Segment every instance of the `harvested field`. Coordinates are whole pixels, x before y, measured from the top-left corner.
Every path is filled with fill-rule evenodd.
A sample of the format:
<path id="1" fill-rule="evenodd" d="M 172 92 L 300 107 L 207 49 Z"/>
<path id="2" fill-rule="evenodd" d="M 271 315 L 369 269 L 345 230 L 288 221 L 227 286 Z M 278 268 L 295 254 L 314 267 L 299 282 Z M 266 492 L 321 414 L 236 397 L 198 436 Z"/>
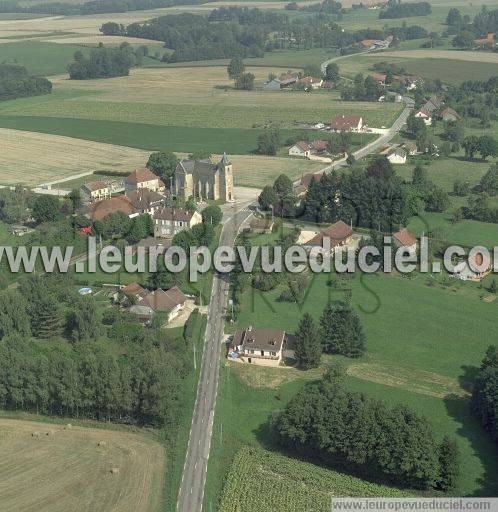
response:
<path id="1" fill-rule="evenodd" d="M 483 52 L 475 51 L 470 51 L 423 49 L 418 50 L 410 50 L 399 52 L 383 52 L 381 56 L 392 57 L 397 57 L 413 59 L 445 59 L 489 63 L 498 64 L 498 53 Z M 371 56 L 367 56 L 368 59 Z"/>
<path id="2" fill-rule="evenodd" d="M 117 512 L 152 512 L 160 510 L 164 463 L 164 454 L 162 446 L 151 439 L 137 434 L 79 427 L 65 428 L 61 425 L 17 420 L 0 419 L 0 509 L 5 511 L 42 512 L 81 512 L 102 510 Z"/>
<path id="3" fill-rule="evenodd" d="M 96 45 L 101 42 L 107 45 L 118 45 L 124 42 L 127 42 L 134 45 L 144 44 L 149 45 L 156 45 L 159 49 L 163 47 L 163 43 L 147 39 L 122 36 L 85 35 L 78 35 L 80 36 L 60 37 L 51 37 L 41 39 L 45 42 L 49 42 L 61 44 L 73 44 Z"/>
<path id="4" fill-rule="evenodd" d="M 2 143 L 2 150 L 0 154 L 0 184 L 9 185 L 21 184 L 31 186 L 72 176 L 83 172 L 99 170 L 128 171 L 132 170 L 136 167 L 143 167 L 148 158 L 149 152 L 135 149 L 66 137 L 6 129 L 0 128 L 0 139 Z"/>

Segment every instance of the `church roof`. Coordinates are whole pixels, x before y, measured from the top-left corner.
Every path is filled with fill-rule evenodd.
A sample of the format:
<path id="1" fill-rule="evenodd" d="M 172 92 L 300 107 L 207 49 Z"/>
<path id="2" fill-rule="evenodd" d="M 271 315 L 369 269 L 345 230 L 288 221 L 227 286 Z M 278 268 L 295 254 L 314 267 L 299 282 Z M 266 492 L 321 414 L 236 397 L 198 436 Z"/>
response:
<path id="1" fill-rule="evenodd" d="M 220 164 L 216 164 L 209 158 L 198 160 L 183 160 L 179 163 L 179 167 L 187 174 L 191 174 L 197 172 L 201 174 L 210 173 L 218 171 L 219 167 L 230 164 L 230 159 L 224 152 L 223 155 L 219 163 Z"/>

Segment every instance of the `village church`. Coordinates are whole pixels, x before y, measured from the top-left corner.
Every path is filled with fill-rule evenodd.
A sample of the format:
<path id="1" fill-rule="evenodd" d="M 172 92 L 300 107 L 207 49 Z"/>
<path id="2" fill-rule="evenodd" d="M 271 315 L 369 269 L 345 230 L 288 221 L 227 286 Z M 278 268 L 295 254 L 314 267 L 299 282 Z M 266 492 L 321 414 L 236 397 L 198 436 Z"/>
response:
<path id="1" fill-rule="evenodd" d="M 203 200 L 221 200 L 227 202 L 234 201 L 233 184 L 233 166 L 228 156 L 224 153 L 219 163 L 215 164 L 210 158 L 201 160 L 182 160 L 175 169 L 174 177 L 175 187 L 175 195 L 182 200 L 186 200 L 193 197 Z"/>

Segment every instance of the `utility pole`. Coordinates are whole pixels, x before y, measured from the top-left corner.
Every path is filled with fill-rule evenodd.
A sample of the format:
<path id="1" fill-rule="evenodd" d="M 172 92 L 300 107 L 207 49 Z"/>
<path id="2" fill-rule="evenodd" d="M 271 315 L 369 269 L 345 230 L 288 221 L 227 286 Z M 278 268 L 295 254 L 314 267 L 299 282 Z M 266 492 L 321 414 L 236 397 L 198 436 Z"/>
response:
<path id="1" fill-rule="evenodd" d="M 197 369 L 196 358 L 196 345 L 194 340 L 193 345 L 193 353 L 194 371 L 198 370 Z"/>

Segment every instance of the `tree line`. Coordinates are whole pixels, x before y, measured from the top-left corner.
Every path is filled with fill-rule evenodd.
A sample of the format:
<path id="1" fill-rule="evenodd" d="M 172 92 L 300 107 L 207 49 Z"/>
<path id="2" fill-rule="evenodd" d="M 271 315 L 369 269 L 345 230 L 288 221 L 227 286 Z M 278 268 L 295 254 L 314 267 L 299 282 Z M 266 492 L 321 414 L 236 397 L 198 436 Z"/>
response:
<path id="1" fill-rule="evenodd" d="M 426 16 L 431 14 L 431 5 L 427 2 L 401 3 L 401 0 L 389 0 L 387 8 L 382 10 L 379 15 L 379 19 L 387 19 L 402 18 L 418 16 Z"/>
<path id="2" fill-rule="evenodd" d="M 344 384 L 344 369 L 335 365 L 328 369 L 321 381 L 308 384 L 292 398 L 283 411 L 274 414 L 270 421 L 271 430 L 280 445 L 306 457 L 320 460 L 331 466 L 365 478 L 383 479 L 405 487 L 425 490 L 438 489 L 449 493 L 454 487 L 460 472 L 459 450 L 455 440 L 445 437 L 440 443 L 436 440 L 432 426 L 426 418 L 403 405 L 390 406 L 383 402 L 357 392 L 348 391 Z"/>
<path id="3" fill-rule="evenodd" d="M 498 443 L 498 348 L 495 346 L 490 346 L 487 351 L 481 365 L 473 382 L 472 404 L 472 408 L 476 416 L 495 442 Z"/>
<path id="4" fill-rule="evenodd" d="M 185 340 L 174 338 L 156 326 L 146 329 L 112 307 L 101 312 L 92 298 L 79 296 L 76 292 L 70 276 L 51 275 L 43 277 L 29 277 L 22 280 L 18 289 L 0 291 L 0 407 L 7 409 L 146 425 L 167 426 L 175 423 L 182 397 L 182 382 L 189 370 Z"/>
<path id="5" fill-rule="evenodd" d="M 103 13 L 112 13 L 152 9 L 169 7 L 177 5 L 196 5 L 207 3 L 212 0 L 93 0 L 78 4 L 63 2 L 43 2 L 28 6 L 21 5 L 15 0 L 2 0 L 0 3 L 0 12 L 14 13 L 31 13 L 57 15 L 87 15 Z"/>
<path id="6" fill-rule="evenodd" d="M 47 78 L 30 75 L 26 68 L 17 64 L 0 64 L 0 101 L 10 100 L 18 98 L 49 94 L 52 92 L 52 84 Z"/>
<path id="7" fill-rule="evenodd" d="M 106 47 L 101 43 L 97 48 L 92 50 L 89 56 L 85 57 L 82 52 L 78 51 L 74 53 L 74 61 L 68 65 L 68 70 L 70 79 L 77 80 L 82 80 L 100 78 L 109 78 L 129 75 L 130 68 L 136 64 L 136 57 L 135 52 L 128 43 L 123 43 L 117 48 Z"/>

